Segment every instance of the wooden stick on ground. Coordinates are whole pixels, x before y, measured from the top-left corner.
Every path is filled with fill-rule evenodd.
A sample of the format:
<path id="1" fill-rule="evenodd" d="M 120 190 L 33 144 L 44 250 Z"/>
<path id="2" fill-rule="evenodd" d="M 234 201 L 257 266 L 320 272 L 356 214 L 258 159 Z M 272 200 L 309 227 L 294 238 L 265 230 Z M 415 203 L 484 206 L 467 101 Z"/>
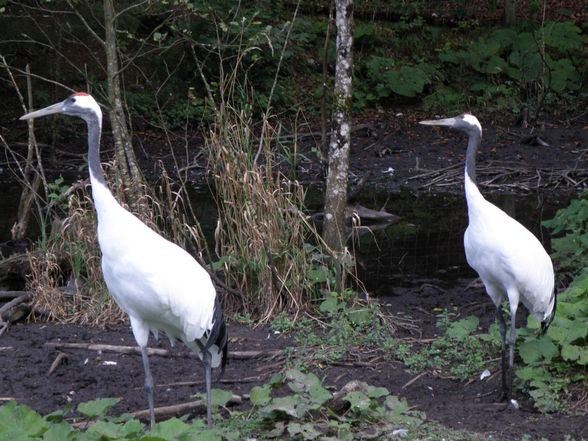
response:
<path id="1" fill-rule="evenodd" d="M 137 346 L 130 346 L 87 343 L 63 342 L 46 342 L 45 346 L 58 349 L 78 349 L 120 353 L 125 354 L 140 354 L 142 350 Z M 282 350 L 260 351 L 233 351 L 228 353 L 228 358 L 233 359 L 250 359 L 264 356 L 268 356 L 272 357 L 282 352 Z M 169 350 L 157 348 L 148 348 L 148 355 L 171 356 L 183 356 L 188 357 L 193 355 L 189 352 L 173 352 Z"/>
<path id="2" fill-rule="evenodd" d="M 50 376 L 59 366 L 62 362 L 68 358 L 68 356 L 66 353 L 59 351 L 57 356 L 51 365 L 48 371 L 47 375 Z"/>
<path id="3" fill-rule="evenodd" d="M 171 416 L 173 415 L 180 416 L 192 410 L 204 408 L 206 407 L 206 403 L 202 399 L 197 401 L 189 402 L 166 406 L 158 407 L 154 408 L 155 418 L 161 418 Z M 149 410 L 147 409 L 137 411 L 130 413 L 134 418 L 141 419 L 149 419 Z M 228 402 L 227 405 L 238 405 L 242 403 L 242 397 L 238 395 L 233 395 Z"/>

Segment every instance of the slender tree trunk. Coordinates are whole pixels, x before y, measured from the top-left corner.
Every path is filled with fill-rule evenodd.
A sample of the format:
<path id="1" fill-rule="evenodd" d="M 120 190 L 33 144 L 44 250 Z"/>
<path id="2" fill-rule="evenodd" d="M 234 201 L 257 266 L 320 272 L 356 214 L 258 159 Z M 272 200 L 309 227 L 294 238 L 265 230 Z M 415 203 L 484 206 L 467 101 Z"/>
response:
<path id="1" fill-rule="evenodd" d="M 336 74 L 334 91 L 333 118 L 334 126 L 329 147 L 329 164 L 326 187 L 324 229 L 323 234 L 325 242 L 335 254 L 340 253 L 344 248 L 346 240 L 345 227 L 345 209 L 347 201 L 347 187 L 349 163 L 350 137 L 350 116 L 353 65 L 352 50 L 353 0 L 336 0 L 336 26 L 337 30 L 336 47 Z"/>
<path id="2" fill-rule="evenodd" d="M 323 162 L 328 155 L 327 134 L 328 119 L 327 114 L 328 77 L 328 56 L 333 18 L 333 0 L 330 0 L 329 5 L 329 11 L 326 35 L 323 50 L 322 80 L 321 107 L 321 145 L 320 150 L 322 155 L 321 162 Z"/>
<path id="3" fill-rule="evenodd" d="M 110 117 L 115 146 L 118 176 L 125 189 L 129 191 L 130 201 L 132 206 L 140 200 L 140 194 L 138 184 L 142 182 L 142 178 L 133 149 L 123 106 L 116 34 L 116 21 L 113 0 L 104 0 L 105 46 L 107 64 L 108 94 L 110 106 Z"/>
<path id="4" fill-rule="evenodd" d="M 504 0 L 504 12 L 505 24 L 508 26 L 513 26 L 516 22 L 516 8 L 517 0 Z"/>

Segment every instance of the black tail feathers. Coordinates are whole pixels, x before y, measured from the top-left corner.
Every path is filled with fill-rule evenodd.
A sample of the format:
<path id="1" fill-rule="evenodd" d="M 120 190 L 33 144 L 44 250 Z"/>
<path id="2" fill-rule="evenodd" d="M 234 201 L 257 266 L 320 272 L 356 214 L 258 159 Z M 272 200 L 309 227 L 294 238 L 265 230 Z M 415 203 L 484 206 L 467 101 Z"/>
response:
<path id="1" fill-rule="evenodd" d="M 227 361 L 228 345 L 228 336 L 221 306 L 217 296 L 215 299 L 213 317 L 213 325 L 206 343 L 203 350 L 209 350 L 212 345 L 217 345 L 222 352 L 221 366 L 221 370 L 218 377 L 218 381 L 221 379 L 225 371 Z"/>
<path id="2" fill-rule="evenodd" d="M 544 336 L 555 317 L 557 306 L 557 295 L 554 290 L 553 296 L 554 294 L 554 302 L 552 311 L 548 319 L 545 320 L 541 322 L 541 325 L 540 336 Z"/>

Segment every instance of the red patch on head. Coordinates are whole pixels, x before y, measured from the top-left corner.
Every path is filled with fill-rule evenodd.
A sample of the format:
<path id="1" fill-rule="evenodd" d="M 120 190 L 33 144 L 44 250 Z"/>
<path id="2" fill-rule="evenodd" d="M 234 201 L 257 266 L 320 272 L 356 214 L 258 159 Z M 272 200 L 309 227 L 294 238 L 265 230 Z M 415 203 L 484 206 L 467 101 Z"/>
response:
<path id="1" fill-rule="evenodd" d="M 71 95 L 73 96 L 89 96 L 89 94 L 84 92 L 76 92 Z"/>

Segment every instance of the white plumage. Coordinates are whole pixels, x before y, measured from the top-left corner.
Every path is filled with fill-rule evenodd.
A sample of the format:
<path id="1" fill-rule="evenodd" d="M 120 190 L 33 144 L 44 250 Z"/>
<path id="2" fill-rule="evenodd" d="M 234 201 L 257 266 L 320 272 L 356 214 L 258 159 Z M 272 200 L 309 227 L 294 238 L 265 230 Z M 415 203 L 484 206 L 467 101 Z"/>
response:
<path id="1" fill-rule="evenodd" d="M 468 146 L 466 154 L 465 185 L 465 192 L 468 209 L 469 224 L 464 235 L 464 246 L 468 264 L 477 272 L 496 308 L 496 315 L 500 326 L 502 350 L 502 385 L 504 397 L 510 400 L 512 392 L 512 371 L 514 360 L 514 349 L 516 337 L 515 318 L 519 302 L 522 302 L 532 315 L 542 323 L 544 333 L 553 319 L 555 312 L 554 272 L 551 260 L 538 239 L 518 222 L 483 197 L 476 184 L 475 158 L 482 136 L 482 128 L 477 118 L 469 114 L 464 114 L 456 117 L 437 120 L 424 121 L 420 124 L 446 126 L 465 132 L 468 136 Z M 510 330 L 508 368 L 505 354 L 506 325 L 502 311 L 502 303 L 508 298 L 510 313 Z"/>
<path id="2" fill-rule="evenodd" d="M 141 349 L 145 374 L 145 384 L 148 400 L 151 425 L 154 425 L 153 386 L 146 349 L 150 331 L 157 337 L 158 331 L 165 332 L 173 345 L 176 339 L 182 340 L 186 345 L 196 352 L 205 365 L 207 404 L 207 421 L 211 426 L 211 367 L 220 367 L 224 370 L 227 351 L 227 338 L 224 320 L 210 276 L 186 251 L 156 233 L 118 203 L 108 188 L 100 162 L 99 150 L 102 115 L 100 107 L 90 95 L 83 93 L 75 93 L 63 102 L 24 115 L 20 119 L 29 119 L 56 113 L 78 116 L 86 121 L 88 129 L 88 158 L 93 197 L 98 219 L 97 236 L 102 255 L 102 272 L 109 291 L 120 307 L 129 315 L 134 336 Z"/>

